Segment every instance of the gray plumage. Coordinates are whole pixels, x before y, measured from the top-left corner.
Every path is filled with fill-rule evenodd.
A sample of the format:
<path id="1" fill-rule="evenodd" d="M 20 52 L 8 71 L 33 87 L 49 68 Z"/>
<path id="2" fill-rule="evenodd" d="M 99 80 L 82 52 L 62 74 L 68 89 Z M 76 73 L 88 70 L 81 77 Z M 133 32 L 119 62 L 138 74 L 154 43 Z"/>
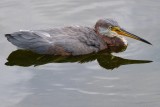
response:
<path id="1" fill-rule="evenodd" d="M 107 18 L 109 19 L 104 19 L 104 21 L 112 26 L 118 26 L 119 28 L 119 26 L 118 22 L 112 19 L 111 19 Z"/>
<path id="2" fill-rule="evenodd" d="M 94 28 L 79 26 L 73 26 L 60 28 L 56 28 L 43 30 L 32 30 L 15 32 L 11 34 L 7 34 L 5 35 L 10 42 L 20 48 L 33 51 L 34 52 L 41 54 L 66 55 L 82 55 L 91 53 L 95 53 L 102 50 L 107 49 L 111 51 L 112 52 L 120 52 L 120 50 L 125 48 L 128 46 L 127 41 L 121 36 L 126 36 L 144 42 L 148 44 L 152 44 L 147 41 L 133 34 L 128 32 L 120 27 L 117 22 L 111 19 L 101 19 L 96 22 L 96 23 Z"/>
<path id="3" fill-rule="evenodd" d="M 73 55 L 78 55 L 87 54 L 95 52 L 97 52 L 106 48 L 107 46 L 105 42 L 95 33 L 94 29 L 87 27 L 77 26 L 73 26 L 71 27 L 67 27 L 50 29 L 46 30 L 37 30 L 21 31 L 10 34 L 6 34 L 7 39 L 13 44 L 20 48 L 30 50 L 37 53 L 42 54 L 49 54 L 62 55 L 68 53 L 66 54 Z"/>

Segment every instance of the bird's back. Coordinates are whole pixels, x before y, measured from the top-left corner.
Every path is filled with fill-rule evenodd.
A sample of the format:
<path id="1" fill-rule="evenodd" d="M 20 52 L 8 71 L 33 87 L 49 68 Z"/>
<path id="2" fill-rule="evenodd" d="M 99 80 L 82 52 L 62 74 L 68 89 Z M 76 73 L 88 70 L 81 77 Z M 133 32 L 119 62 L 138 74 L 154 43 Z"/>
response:
<path id="1" fill-rule="evenodd" d="M 30 50 L 34 52 L 36 52 L 40 54 L 45 54 L 64 55 L 78 55 L 87 54 L 95 52 L 97 52 L 106 48 L 107 47 L 103 40 L 95 33 L 94 29 L 88 27 L 76 26 L 72 26 L 70 27 L 56 28 L 44 30 L 35 30 L 21 31 L 10 34 L 6 34 L 7 39 L 13 44 L 20 48 Z"/>

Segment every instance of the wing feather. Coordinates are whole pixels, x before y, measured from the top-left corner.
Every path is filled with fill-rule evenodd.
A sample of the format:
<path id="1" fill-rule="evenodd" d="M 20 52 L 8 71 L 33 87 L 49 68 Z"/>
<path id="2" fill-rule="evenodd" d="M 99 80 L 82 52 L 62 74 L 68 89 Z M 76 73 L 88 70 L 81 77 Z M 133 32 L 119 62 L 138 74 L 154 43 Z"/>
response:
<path id="1" fill-rule="evenodd" d="M 65 51 L 70 53 L 73 55 L 77 55 L 86 54 L 94 52 L 97 52 L 103 48 L 104 48 L 104 44 L 103 42 L 96 34 L 93 29 L 86 27 L 65 27 L 63 28 L 59 28 L 44 30 L 38 30 L 22 31 L 16 32 L 6 36 L 8 40 L 9 41 L 13 44 L 20 48 L 21 48 L 33 51 L 41 54 L 52 54 L 56 53 L 57 55 L 57 52 L 53 52 L 57 50 L 58 49 L 54 49 L 58 46 Z M 51 49 L 55 50 L 50 53 L 49 49 Z M 103 43 L 103 45 L 101 44 Z"/>

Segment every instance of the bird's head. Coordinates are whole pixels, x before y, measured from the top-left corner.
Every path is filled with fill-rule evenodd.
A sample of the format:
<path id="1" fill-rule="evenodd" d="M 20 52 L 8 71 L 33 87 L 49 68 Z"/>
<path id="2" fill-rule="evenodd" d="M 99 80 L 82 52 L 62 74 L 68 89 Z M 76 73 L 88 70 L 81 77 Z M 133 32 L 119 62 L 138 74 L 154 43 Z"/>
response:
<path id="1" fill-rule="evenodd" d="M 131 33 L 130 33 L 127 31 L 123 29 L 119 26 L 117 22 L 111 19 L 102 19 L 98 20 L 95 26 L 95 29 L 98 34 L 104 36 L 113 38 L 111 37 L 120 37 L 125 36 L 138 40 L 148 44 L 152 45 L 151 43 L 146 40 L 144 40 L 144 39 L 137 36 Z"/>

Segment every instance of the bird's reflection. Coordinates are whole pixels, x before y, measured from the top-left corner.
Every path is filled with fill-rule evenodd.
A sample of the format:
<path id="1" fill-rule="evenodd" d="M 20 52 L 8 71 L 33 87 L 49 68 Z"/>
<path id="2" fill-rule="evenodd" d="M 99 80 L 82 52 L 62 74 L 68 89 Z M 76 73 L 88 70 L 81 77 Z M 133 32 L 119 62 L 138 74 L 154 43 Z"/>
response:
<path id="1" fill-rule="evenodd" d="M 69 63 L 67 62 L 74 63 L 76 62 L 81 63 L 85 63 L 90 62 L 96 60 L 99 64 L 100 66 L 106 69 L 112 69 L 120 67 L 121 65 L 138 64 L 149 63 L 153 61 L 145 60 L 138 60 L 126 59 L 119 57 L 113 55 L 109 53 L 104 51 L 105 52 L 94 53 L 86 55 L 76 56 L 56 56 L 46 55 L 42 55 L 35 53 L 34 53 L 30 51 L 22 50 L 15 50 L 17 51 L 13 51 L 7 58 L 8 62 L 4 63 L 8 66 L 14 66 L 14 65 L 27 67 L 30 66 L 36 66 L 43 65 L 49 63 Z"/>

